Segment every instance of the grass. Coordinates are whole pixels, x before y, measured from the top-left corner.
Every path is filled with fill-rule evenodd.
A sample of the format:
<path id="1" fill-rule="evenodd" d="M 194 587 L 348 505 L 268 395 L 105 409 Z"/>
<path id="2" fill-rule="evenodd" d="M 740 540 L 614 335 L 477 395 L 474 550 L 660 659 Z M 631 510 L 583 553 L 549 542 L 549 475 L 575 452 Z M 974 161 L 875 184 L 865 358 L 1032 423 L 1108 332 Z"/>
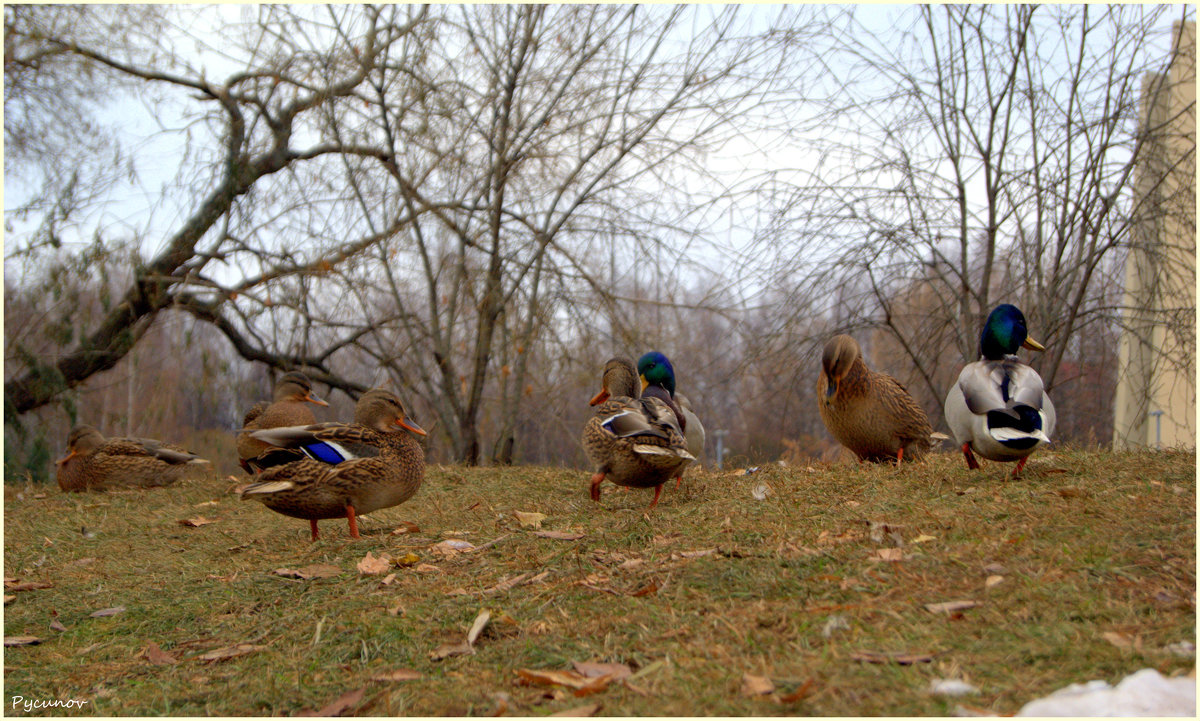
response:
<path id="1" fill-rule="evenodd" d="M 587 472 L 566 469 L 433 467 L 415 499 L 364 520 L 361 540 L 351 540 L 344 521 L 323 521 L 321 541 L 309 543 L 307 524 L 229 495 L 236 481 L 216 475 L 165 489 L 80 495 L 30 485 L 5 488 L 5 577 L 53 584 L 50 588 L 6 593 L 5 637 L 36 635 L 42 643 L 5 649 L 5 713 L 27 715 L 12 699 L 86 699 L 84 708 L 49 710 L 57 715 L 288 715 L 325 708 L 345 692 L 364 689 L 347 711 L 364 715 L 544 715 L 595 702 L 601 715 L 949 715 L 959 704 L 1003 714 L 1070 683 L 1100 678 L 1111 682 L 1147 666 L 1169 675 L 1191 672 L 1195 658 L 1171 653 L 1167 646 L 1195 638 L 1196 461 L 1194 452 L 1113 453 L 1062 449 L 1031 461 L 1023 478 L 1008 480 L 998 463 L 970 473 L 959 456 L 939 455 L 913 467 L 843 465 L 764 469 L 747 475 L 700 473 L 665 491 L 657 509 L 646 514 L 650 491 L 623 492 L 606 483 L 599 507 L 586 497 Z M 639 676 L 582 699 L 559 687 L 519 685 L 518 669 L 567 670 L 577 661 L 625 663 Z M 433 648 L 462 640 L 481 608 L 493 613 L 472 654 L 431 660 Z M 392 580 L 359 574 L 355 564 L 368 552 L 419 560 L 393 569 Z M 584 533 L 578 541 L 541 538 L 517 522 L 514 511 L 543 512 L 543 529 Z M 871 539 L 869 522 L 886 523 L 904 542 L 901 561 L 871 560 L 892 541 Z M 930 695 L 927 685 L 935 678 L 964 678 L 980 691 L 961 700 Z M 273 574 L 314 564 L 336 564 L 340 576 L 302 580 Z M 447 558 L 431 548 L 448 537 L 494 546 Z M 907 665 L 856 661 L 866 651 L 932 658 Z M 742 692 L 743 673 L 771 678 L 775 693 L 751 697 Z M 208 662 L 202 654 L 243 643 L 261 647 L 237 658 Z M 929 612 L 925 604 L 972 599 L 980 605 L 950 614 Z M 400 668 L 418 671 L 418 680 L 379 683 L 371 677 Z M 485 592 L 508 578 L 546 573 L 543 579 L 497 592 Z M 178 662 L 156 666 L 145 657 L 152 642 Z M 178 521 L 199 515 L 216 522 L 187 528 Z M 403 520 L 419 525 L 417 533 L 391 535 Z M 124 613 L 92 618 L 93 611 L 119 606 Z M 762 501 L 751 493 L 760 482 L 771 489 Z"/>

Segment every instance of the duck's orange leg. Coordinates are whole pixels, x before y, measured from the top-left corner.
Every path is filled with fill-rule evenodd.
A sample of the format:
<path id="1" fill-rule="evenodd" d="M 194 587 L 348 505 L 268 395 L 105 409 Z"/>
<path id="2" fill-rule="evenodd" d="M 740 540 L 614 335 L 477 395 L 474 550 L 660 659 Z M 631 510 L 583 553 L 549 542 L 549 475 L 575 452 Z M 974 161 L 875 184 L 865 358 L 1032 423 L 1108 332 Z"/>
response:
<path id="1" fill-rule="evenodd" d="M 355 511 L 353 506 L 347 503 L 346 510 L 346 516 L 349 524 L 350 536 L 356 539 L 360 538 L 357 523 Z"/>
<path id="2" fill-rule="evenodd" d="M 676 477 L 676 481 L 675 488 L 677 491 L 679 487 L 682 479 L 682 473 Z"/>
<path id="3" fill-rule="evenodd" d="M 318 527 L 318 522 L 314 519 L 310 519 L 311 536 L 311 540 L 314 542 L 318 540 L 319 536 Z"/>
<path id="4" fill-rule="evenodd" d="M 962 445 L 962 450 L 969 468 L 973 470 L 981 467 L 975 458 L 968 441 Z"/>
<path id="5" fill-rule="evenodd" d="M 897 469 L 901 466 L 903 455 L 904 448 L 902 447 L 898 448 L 896 463 Z"/>
<path id="6" fill-rule="evenodd" d="M 1028 460 L 1028 456 L 1024 456 L 1018 461 L 1017 465 L 1012 474 L 1014 476 L 1019 475 Z"/>
<path id="7" fill-rule="evenodd" d="M 599 486 L 603 481 L 605 477 L 605 473 L 601 472 L 597 472 L 592 477 L 589 492 L 590 496 L 593 501 L 599 502 L 600 498 L 600 493 Z"/>
<path id="8" fill-rule="evenodd" d="M 653 499 L 647 510 L 654 508 L 658 501 L 661 493 L 662 488 L 662 484 L 655 486 L 655 494 Z"/>

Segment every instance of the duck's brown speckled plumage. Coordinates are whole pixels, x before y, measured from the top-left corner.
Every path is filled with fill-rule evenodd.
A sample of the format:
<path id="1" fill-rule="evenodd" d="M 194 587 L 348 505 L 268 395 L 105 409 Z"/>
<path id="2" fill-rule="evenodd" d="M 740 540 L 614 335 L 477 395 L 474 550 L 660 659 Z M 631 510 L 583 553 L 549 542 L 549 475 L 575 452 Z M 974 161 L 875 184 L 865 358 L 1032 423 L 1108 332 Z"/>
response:
<path id="1" fill-rule="evenodd" d="M 256 482 L 240 490 L 243 499 L 254 498 L 276 512 L 292 517 L 310 520 L 314 541 L 317 537 L 317 519 L 348 518 L 352 537 L 358 537 L 355 515 L 401 504 L 412 497 L 422 483 L 425 465 L 423 448 L 414 434 L 424 435 L 424 431 L 408 417 L 399 399 L 389 391 L 374 389 L 364 394 L 357 403 L 354 424 L 323 423 L 306 426 L 266 429 L 254 432 L 254 436 L 276 447 L 295 448 L 317 441 L 338 444 L 355 457 L 333 464 L 309 458 L 268 468 L 261 473 Z"/>
<path id="2" fill-rule="evenodd" d="M 258 403 L 246 412 L 242 429 L 262 429 L 316 424 L 316 419 L 309 404 L 325 406 L 329 404 L 313 394 L 310 380 L 301 372 L 289 372 L 280 377 L 274 388 L 273 400 L 270 404 Z M 266 468 L 303 458 L 303 454 L 289 449 L 278 449 L 243 432 L 237 435 L 237 448 L 240 466 L 248 473 L 256 473 Z"/>
<path id="3" fill-rule="evenodd" d="M 68 438 L 68 454 L 58 462 L 56 477 L 58 484 L 63 491 L 105 490 L 115 488 L 142 488 L 168 485 L 182 479 L 191 463 L 208 463 L 204 460 L 178 446 L 151 439 L 131 438 L 106 438 L 90 425 L 79 425 L 72 430 Z"/>
<path id="4" fill-rule="evenodd" d="M 597 408 L 583 429 L 582 441 L 589 459 L 596 468 L 590 488 L 591 498 L 599 501 L 599 485 L 605 478 L 620 486 L 657 489 L 651 507 L 656 504 L 663 483 L 682 472 L 683 467 L 692 460 L 674 413 L 666 404 L 655 398 L 642 398 L 635 368 L 629 359 L 613 358 L 606 364 L 602 380 L 602 390 L 591 402 Z"/>
<path id="5" fill-rule="evenodd" d="M 854 339 L 845 335 L 838 335 L 827 341 L 822 358 L 822 368 L 817 385 L 819 411 L 825 425 L 837 440 L 856 454 L 860 460 L 880 461 L 915 460 L 932 448 L 933 431 L 925 413 L 901 384 L 890 376 L 870 370 L 862 360 L 860 347 Z"/>

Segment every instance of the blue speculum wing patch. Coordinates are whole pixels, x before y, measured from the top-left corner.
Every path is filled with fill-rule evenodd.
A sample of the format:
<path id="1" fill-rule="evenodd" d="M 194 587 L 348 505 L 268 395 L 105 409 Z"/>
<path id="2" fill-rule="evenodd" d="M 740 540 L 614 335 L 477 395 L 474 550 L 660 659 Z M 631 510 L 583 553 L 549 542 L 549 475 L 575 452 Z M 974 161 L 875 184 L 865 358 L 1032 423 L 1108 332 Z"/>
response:
<path id="1" fill-rule="evenodd" d="M 334 445 L 323 442 L 317 442 L 303 446 L 304 451 L 311 457 L 319 461 L 331 464 L 337 464 L 343 462 L 346 458 L 342 451 Z"/>

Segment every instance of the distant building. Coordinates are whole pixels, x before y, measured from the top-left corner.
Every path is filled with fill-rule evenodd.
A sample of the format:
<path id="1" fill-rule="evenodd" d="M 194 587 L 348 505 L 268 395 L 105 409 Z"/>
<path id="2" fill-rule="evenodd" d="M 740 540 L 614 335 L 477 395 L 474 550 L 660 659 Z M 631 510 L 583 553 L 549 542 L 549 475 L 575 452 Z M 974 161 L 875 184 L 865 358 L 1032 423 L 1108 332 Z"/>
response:
<path id="1" fill-rule="evenodd" d="M 1114 448 L 1149 447 L 1196 447 L 1196 280 L 1195 167 L 1196 119 L 1195 115 L 1196 83 L 1195 23 L 1175 23 L 1172 61 L 1164 74 L 1151 74 L 1144 79 L 1141 124 L 1148 137 L 1135 179 L 1135 220 L 1133 246 L 1127 261 L 1117 388 L 1114 413 Z"/>

